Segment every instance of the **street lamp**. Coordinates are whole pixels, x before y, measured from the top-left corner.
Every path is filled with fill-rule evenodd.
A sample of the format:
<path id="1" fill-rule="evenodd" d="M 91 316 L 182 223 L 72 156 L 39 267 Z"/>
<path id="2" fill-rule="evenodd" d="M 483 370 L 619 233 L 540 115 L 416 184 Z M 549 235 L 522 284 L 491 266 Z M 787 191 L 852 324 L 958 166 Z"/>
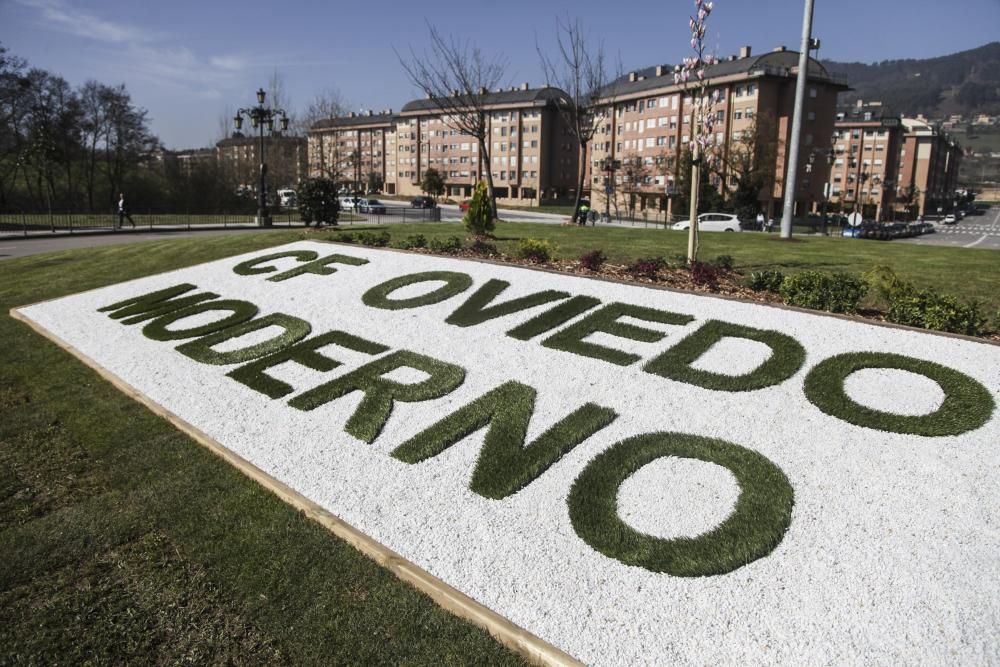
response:
<path id="1" fill-rule="evenodd" d="M 835 150 L 831 145 L 826 154 L 826 160 L 828 168 L 827 173 L 827 178 L 823 188 L 823 198 L 821 216 L 822 216 L 821 225 L 821 232 L 823 236 L 827 236 L 827 207 L 832 178 L 832 167 L 835 157 Z"/>
<path id="2" fill-rule="evenodd" d="M 271 221 L 267 202 L 266 179 L 267 168 L 265 160 L 265 151 L 264 134 L 265 126 L 269 133 L 273 134 L 275 119 L 279 119 L 281 130 L 284 131 L 288 129 L 289 120 L 285 111 L 281 109 L 264 107 L 266 93 L 262 88 L 256 92 L 258 106 L 249 108 L 240 108 L 234 118 L 236 130 L 242 130 L 243 118 L 244 114 L 249 118 L 253 128 L 258 130 L 259 137 L 260 180 L 258 194 L 257 225 L 264 227 L 271 227 Z"/>

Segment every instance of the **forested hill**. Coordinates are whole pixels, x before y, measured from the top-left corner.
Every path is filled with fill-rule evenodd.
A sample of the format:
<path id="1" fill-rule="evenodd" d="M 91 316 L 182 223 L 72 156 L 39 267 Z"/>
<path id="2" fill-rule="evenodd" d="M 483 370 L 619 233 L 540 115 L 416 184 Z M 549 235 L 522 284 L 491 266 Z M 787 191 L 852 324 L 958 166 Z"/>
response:
<path id="1" fill-rule="evenodd" d="M 994 42 L 971 50 L 929 59 L 888 60 L 873 64 L 822 61 L 824 65 L 833 73 L 846 75 L 853 90 L 843 94 L 838 98 L 842 104 L 855 102 L 859 98 L 868 101 L 880 101 L 904 115 L 911 116 L 922 114 L 930 118 L 944 118 L 952 114 L 961 114 L 967 119 L 973 114 L 984 113 L 992 115 L 1000 114 L 1000 42 Z"/>

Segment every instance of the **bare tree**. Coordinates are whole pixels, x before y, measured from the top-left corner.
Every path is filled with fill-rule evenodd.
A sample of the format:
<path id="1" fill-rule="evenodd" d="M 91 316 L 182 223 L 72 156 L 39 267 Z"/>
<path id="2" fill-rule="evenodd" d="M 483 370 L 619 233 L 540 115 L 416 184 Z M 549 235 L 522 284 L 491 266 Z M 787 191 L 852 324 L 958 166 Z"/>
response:
<path id="1" fill-rule="evenodd" d="M 579 169 L 573 217 L 573 221 L 577 223 L 586 173 L 588 146 L 604 120 L 604 109 L 613 107 L 615 96 L 615 87 L 608 74 L 603 42 L 599 42 L 596 49 L 592 47 L 577 20 L 563 22 L 557 19 L 556 41 L 559 53 L 555 63 L 546 55 L 536 41 L 536 49 L 540 58 L 547 85 L 557 87 L 568 93 L 569 99 L 559 104 L 560 114 L 579 146 Z"/>
<path id="2" fill-rule="evenodd" d="M 485 169 L 493 219 L 498 218 L 489 147 L 489 117 L 485 108 L 488 93 L 500 84 L 506 76 L 507 60 L 502 56 L 489 57 L 468 42 L 460 43 L 453 38 L 446 39 L 428 23 L 430 35 L 430 51 L 419 55 L 410 47 L 410 59 L 406 60 L 396 51 L 397 58 L 410 79 L 440 111 L 442 122 L 457 132 L 474 138 L 478 142 L 480 159 Z"/>
<path id="3" fill-rule="evenodd" d="M 622 172 L 623 188 L 619 189 L 624 196 L 625 207 L 629 217 L 634 219 L 636 201 L 636 197 L 640 195 L 643 187 L 652 172 L 642 156 L 633 153 L 622 158 Z"/>
<path id="4" fill-rule="evenodd" d="M 773 141 L 776 124 L 773 113 L 763 112 L 756 116 L 750 126 L 743 130 L 727 148 L 716 143 L 711 149 L 715 157 L 710 162 L 714 173 L 733 186 L 729 194 L 734 208 L 741 218 L 754 218 L 761 209 L 761 195 L 766 192 L 770 196 L 775 179 L 777 148 Z"/>
<path id="5" fill-rule="evenodd" d="M 317 121 L 333 118 L 344 115 L 348 110 L 350 106 L 338 89 L 328 89 L 315 95 L 313 99 L 302 112 L 296 114 L 297 125 L 296 132 L 304 135 Z"/>

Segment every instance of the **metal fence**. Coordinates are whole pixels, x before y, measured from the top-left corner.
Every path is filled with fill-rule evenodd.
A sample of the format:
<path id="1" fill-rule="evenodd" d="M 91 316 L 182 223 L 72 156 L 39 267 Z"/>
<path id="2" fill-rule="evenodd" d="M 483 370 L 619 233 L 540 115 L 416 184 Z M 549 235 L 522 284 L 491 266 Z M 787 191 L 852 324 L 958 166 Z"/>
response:
<path id="1" fill-rule="evenodd" d="M 119 215 L 115 213 L 39 212 L 12 211 L 0 211 L 0 236 L 33 236 L 58 233 L 86 233 L 119 231 Z M 121 231 L 128 232 L 134 230 L 183 230 L 245 228 L 257 228 L 255 213 L 230 213 L 208 214 L 186 213 L 145 213 L 137 212 L 131 214 L 131 219 L 125 218 Z M 416 209 L 405 207 L 387 207 L 376 212 L 341 211 L 340 224 L 381 224 L 440 221 L 441 209 Z M 271 214 L 273 227 L 286 228 L 303 224 L 299 212 L 286 210 Z"/>

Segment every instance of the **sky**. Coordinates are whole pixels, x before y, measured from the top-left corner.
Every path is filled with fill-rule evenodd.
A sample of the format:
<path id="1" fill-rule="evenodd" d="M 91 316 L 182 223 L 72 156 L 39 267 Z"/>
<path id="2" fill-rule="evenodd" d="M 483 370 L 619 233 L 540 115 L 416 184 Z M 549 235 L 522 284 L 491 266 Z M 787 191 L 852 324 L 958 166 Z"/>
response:
<path id="1" fill-rule="evenodd" d="M 292 108 L 303 108 L 320 93 L 337 90 L 352 110 L 398 108 L 421 94 L 408 79 L 396 55 L 426 49 L 429 21 L 444 35 L 467 40 L 488 55 L 502 56 L 507 62 L 508 85 L 544 85 L 536 44 L 552 54 L 557 19 L 579 20 L 591 43 L 619 59 L 625 72 L 656 64 L 672 64 L 691 54 L 687 24 L 694 0 L 632 0 L 618 4 L 599 0 L 511 0 L 500 2 L 425 0 L 418 2 L 282 1 L 178 0 L 0 0 L 0 44 L 33 66 L 51 71 L 77 86 L 92 78 L 109 85 L 125 84 L 135 104 L 148 110 L 151 130 L 171 149 L 208 146 L 221 137 L 222 119 L 254 103 L 254 92 L 278 72 Z M 1000 0 L 836 0 L 815 0 L 813 35 L 821 40 L 820 58 L 863 62 L 940 56 L 977 47 L 1000 38 Z M 781 44 L 799 50 L 805 0 L 715 0 L 707 40 L 719 56 L 734 54 L 745 44 L 759 54 Z"/>

